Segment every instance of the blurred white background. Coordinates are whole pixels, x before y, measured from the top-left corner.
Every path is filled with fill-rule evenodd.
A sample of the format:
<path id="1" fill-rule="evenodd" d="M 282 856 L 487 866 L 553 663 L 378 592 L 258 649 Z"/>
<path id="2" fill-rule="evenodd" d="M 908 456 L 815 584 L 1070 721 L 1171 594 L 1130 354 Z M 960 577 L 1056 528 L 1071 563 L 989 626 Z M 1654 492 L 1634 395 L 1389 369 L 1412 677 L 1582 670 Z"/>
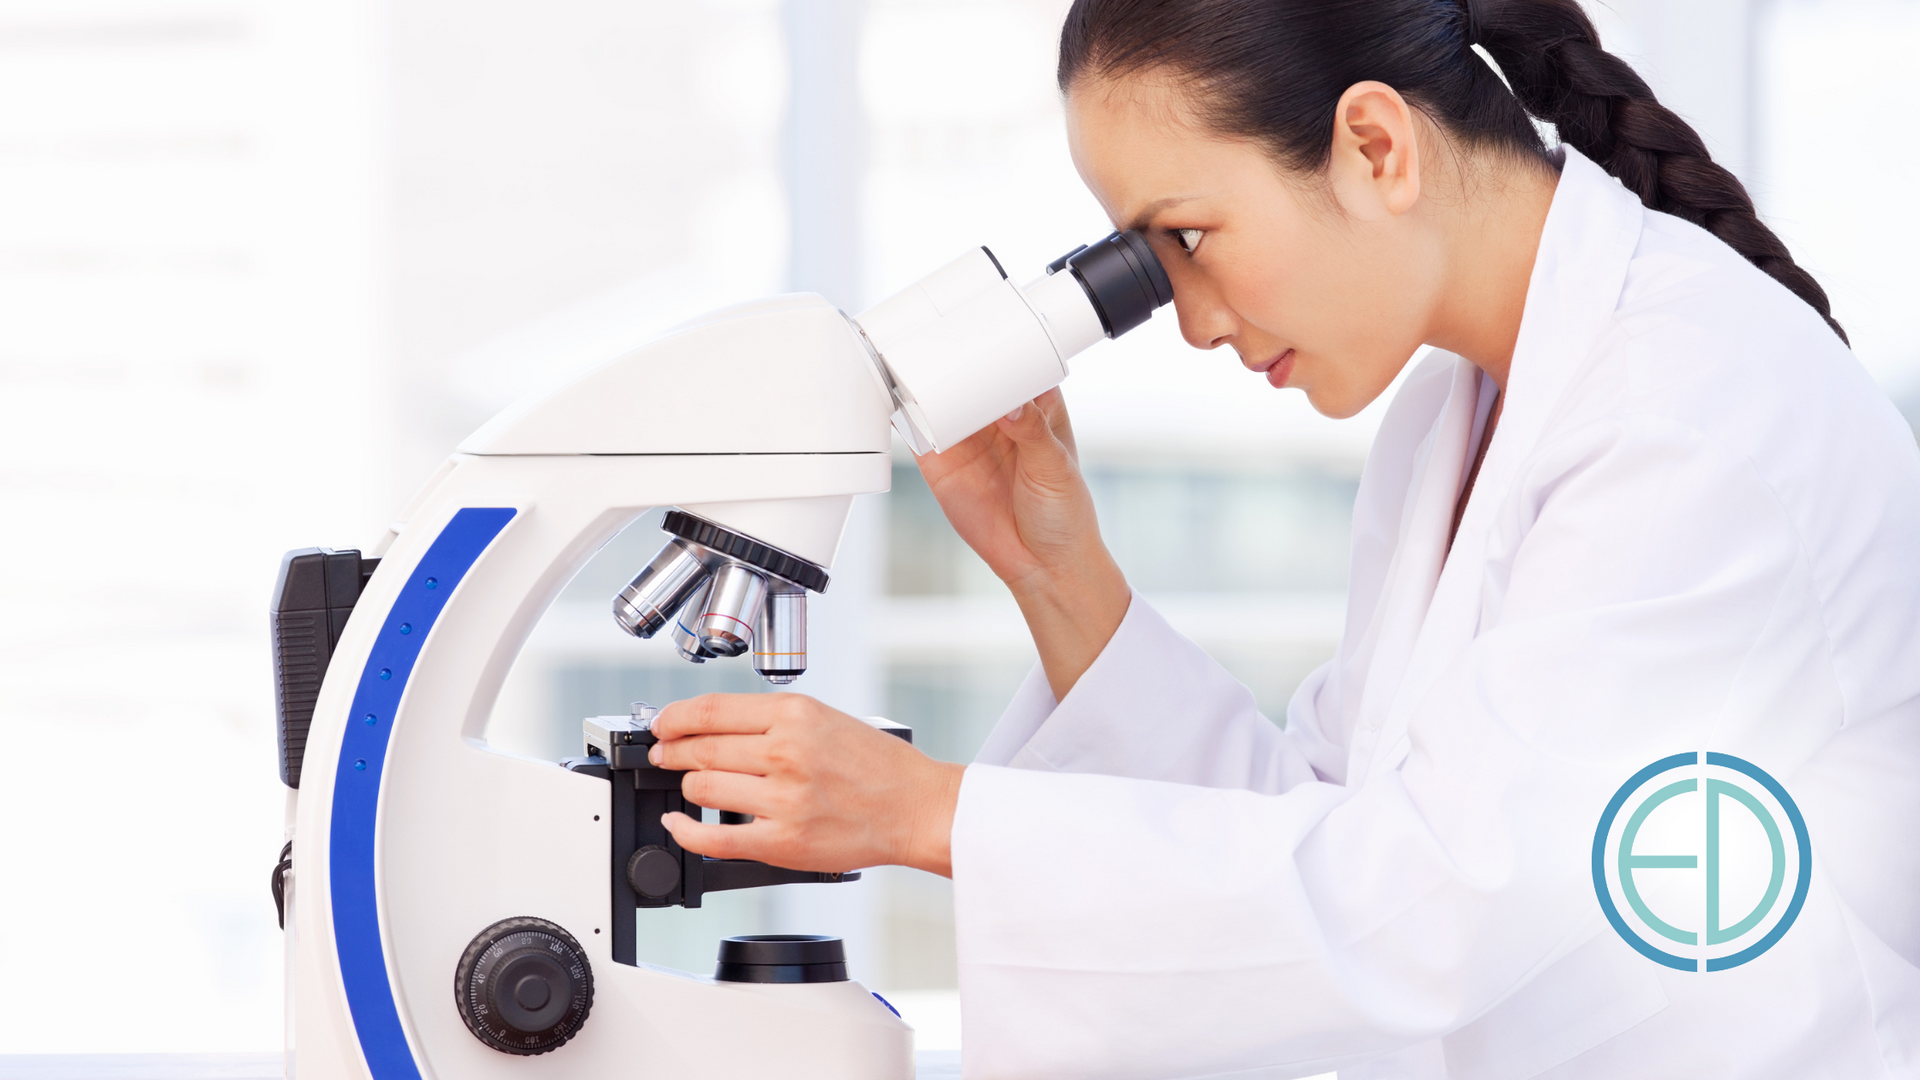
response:
<path id="1" fill-rule="evenodd" d="M 979 242 L 1019 277 L 1109 228 L 1067 161 L 1051 69 L 1062 0 L 324 0 L 0 0 L 0 685 L 0 1052 L 263 1050 L 280 1043 L 279 939 L 266 882 L 282 840 L 284 794 L 275 772 L 265 606 L 279 554 L 293 546 L 362 546 L 463 435 L 519 393 L 633 335 L 742 297 L 807 287 L 854 311 Z M 1272 716 L 1339 634 L 1348 509 L 1372 418 L 1332 424 L 1220 356 L 1186 350 L 1166 313 L 1125 341 L 1083 356 L 1067 389 L 1110 542 L 1135 583 L 1247 681 Z M 1920 218 L 1910 202 L 1920 151 L 1884 123 L 1920 90 L 1920 2 L 1904 0 L 1618 0 L 1595 10 L 1605 32 L 1748 182 L 1771 220 L 1829 291 L 1862 359 L 1914 414 L 1920 403 Z M 892 492 L 861 507 L 815 621 L 815 668 L 796 688 L 910 724 L 929 753 L 966 760 L 1032 659 L 1005 593 L 955 540 L 904 456 Z M 950 897 L 944 880 L 888 870 L 857 884 L 735 894 L 699 912 L 642 913 L 647 958 L 704 970 L 720 935 L 782 928 L 845 933 L 857 976 L 906 1006 L 929 1048 L 957 1045 Z M 643 522 L 586 570 L 537 631 L 496 712 L 491 738 L 555 756 L 575 752 L 580 716 L 754 682 L 743 661 L 692 668 L 616 632 L 605 602 L 659 540 Z"/>

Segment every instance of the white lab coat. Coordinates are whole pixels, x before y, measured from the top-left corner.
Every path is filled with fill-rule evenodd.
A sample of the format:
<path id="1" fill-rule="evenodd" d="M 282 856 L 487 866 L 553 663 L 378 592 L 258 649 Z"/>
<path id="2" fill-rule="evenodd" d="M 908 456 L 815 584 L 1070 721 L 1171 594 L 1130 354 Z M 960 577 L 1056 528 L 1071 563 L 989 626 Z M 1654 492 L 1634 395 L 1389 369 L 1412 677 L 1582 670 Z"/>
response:
<path id="1" fill-rule="evenodd" d="M 1336 655 L 1296 692 L 1284 732 L 1259 715 L 1248 692 L 1136 596 L 1115 638 L 1062 702 L 1036 670 L 965 774 L 951 840 L 968 1078 L 1294 1077 L 1339 1068 L 1342 1078 L 1908 1077 L 1920 1075 L 1920 461 L 1913 435 L 1850 353 L 1808 307 L 1703 230 L 1649 209 L 1591 162 L 1569 150 L 1533 272 L 1502 419 L 1449 554 L 1447 528 L 1492 393 L 1466 360 L 1437 353 L 1412 372 L 1389 410 L 1359 485 L 1347 625 Z M 1731 971 L 1683 974 L 1642 958 L 1605 924 L 1590 877 L 1590 845 L 1603 806 L 1625 779 L 1658 757 L 1704 749 L 1742 756 L 1781 779 L 1807 816 L 1814 878 L 1798 922 L 1766 955 Z"/>

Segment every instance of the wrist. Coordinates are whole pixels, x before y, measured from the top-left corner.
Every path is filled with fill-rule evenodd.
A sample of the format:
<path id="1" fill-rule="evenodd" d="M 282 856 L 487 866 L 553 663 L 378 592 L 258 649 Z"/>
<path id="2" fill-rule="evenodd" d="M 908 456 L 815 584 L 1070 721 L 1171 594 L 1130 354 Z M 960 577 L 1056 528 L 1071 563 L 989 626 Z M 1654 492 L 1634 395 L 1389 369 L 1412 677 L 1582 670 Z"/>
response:
<path id="1" fill-rule="evenodd" d="M 1091 547 L 1053 565 L 1035 566 L 1016 577 L 1002 579 L 1023 611 L 1035 615 L 1048 616 L 1060 613 L 1083 615 L 1090 611 L 1124 611 L 1132 592 L 1123 573 L 1103 544 L 1095 543 Z"/>
<path id="2" fill-rule="evenodd" d="M 965 766 L 930 759 L 925 759 L 925 771 L 915 784 L 915 805 L 907 816 L 908 827 L 904 839 L 904 850 L 897 863 L 951 879 L 951 833 Z"/>

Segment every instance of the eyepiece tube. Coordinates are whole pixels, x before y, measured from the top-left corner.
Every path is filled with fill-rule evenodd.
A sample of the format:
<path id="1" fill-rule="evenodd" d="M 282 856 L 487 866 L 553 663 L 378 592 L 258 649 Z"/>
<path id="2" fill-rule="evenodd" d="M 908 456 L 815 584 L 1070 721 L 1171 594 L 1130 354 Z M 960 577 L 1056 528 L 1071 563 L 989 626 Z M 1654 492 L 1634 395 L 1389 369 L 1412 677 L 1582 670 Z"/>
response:
<path id="1" fill-rule="evenodd" d="M 697 592 L 680 610 L 673 620 L 671 639 L 677 651 L 682 658 L 694 663 L 702 663 L 711 656 L 703 647 L 693 627 L 706 607 L 706 600 L 712 588 L 712 577 L 704 578 Z"/>
<path id="2" fill-rule="evenodd" d="M 778 685 L 790 684 L 803 674 L 807 666 L 806 616 L 807 590 L 799 585 L 775 579 L 770 584 L 754 633 L 753 667 L 767 682 Z"/>
<path id="3" fill-rule="evenodd" d="M 650 638 L 668 623 L 676 612 L 707 579 L 707 571 L 700 557 L 683 541 L 675 538 L 659 550 L 649 563 L 613 600 L 613 613 L 620 627 L 638 638 Z"/>
<path id="4" fill-rule="evenodd" d="M 768 586 L 766 577 L 742 563 L 730 561 L 715 571 L 706 601 L 693 630 L 705 652 L 711 655 L 723 657 L 737 656 L 747 651 L 752 642 L 753 624 L 765 600 Z"/>
<path id="5" fill-rule="evenodd" d="M 1174 299 L 1169 278 L 1144 236 L 1137 229 L 1113 233 L 1094 244 L 1065 255 L 1056 262 L 1067 267 L 1079 282 L 1096 309 L 1107 337 L 1116 338 L 1147 321 L 1154 311 Z M 1050 264 L 1049 273 L 1055 272 L 1055 266 Z"/>
<path id="6" fill-rule="evenodd" d="M 1117 337 L 1145 322 L 1155 310 L 1174 299 L 1170 280 L 1144 235 L 1132 230 L 1113 234 L 1055 260 L 1048 273 L 1023 288 L 1014 286 L 988 250 L 975 249 L 859 315 L 853 322 L 894 405 L 894 424 L 916 455 L 944 451 L 1065 379 L 1071 358 L 1103 338 Z"/>

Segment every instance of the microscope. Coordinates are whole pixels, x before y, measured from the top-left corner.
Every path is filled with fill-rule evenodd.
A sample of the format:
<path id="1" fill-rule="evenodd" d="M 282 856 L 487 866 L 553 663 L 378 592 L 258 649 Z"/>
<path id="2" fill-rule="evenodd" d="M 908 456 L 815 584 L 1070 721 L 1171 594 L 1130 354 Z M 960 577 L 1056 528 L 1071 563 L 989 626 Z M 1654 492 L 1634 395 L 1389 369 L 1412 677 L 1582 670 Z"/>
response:
<path id="1" fill-rule="evenodd" d="M 311 1080 L 512 1080 L 638 1076 L 693 1080 L 768 1077 L 903 1080 L 913 1075 L 911 1031 L 885 1003 L 849 978 L 838 939 L 800 936 L 727 939 L 711 976 L 638 963 L 635 924 L 651 908 L 698 905 L 712 891 L 857 878 L 706 857 L 678 848 L 659 821 L 667 811 L 702 812 L 680 792 L 681 774 L 649 765 L 651 705 L 584 720 L 581 757 L 536 761 L 490 747 L 483 731 L 513 660 L 549 603 L 598 549 L 647 511 L 666 506 L 664 546 L 612 602 L 617 624 L 638 638 L 668 632 L 681 657 L 697 663 L 745 657 L 768 683 L 791 684 L 805 672 L 807 594 L 824 592 L 853 497 L 889 488 L 889 425 L 918 453 L 941 452 L 1066 378 L 1067 360 L 1099 339 L 1124 334 L 1173 298 L 1168 278 L 1142 236 L 1126 231 L 1066 254 L 1025 287 L 1012 284 L 990 251 L 979 247 L 855 318 L 811 294 L 779 296 L 713 312 L 501 412 L 461 444 L 370 551 L 302 549 L 284 558 L 271 609 L 281 776 L 288 789 L 289 841 L 272 879 L 288 944 L 287 1076 Z"/>

